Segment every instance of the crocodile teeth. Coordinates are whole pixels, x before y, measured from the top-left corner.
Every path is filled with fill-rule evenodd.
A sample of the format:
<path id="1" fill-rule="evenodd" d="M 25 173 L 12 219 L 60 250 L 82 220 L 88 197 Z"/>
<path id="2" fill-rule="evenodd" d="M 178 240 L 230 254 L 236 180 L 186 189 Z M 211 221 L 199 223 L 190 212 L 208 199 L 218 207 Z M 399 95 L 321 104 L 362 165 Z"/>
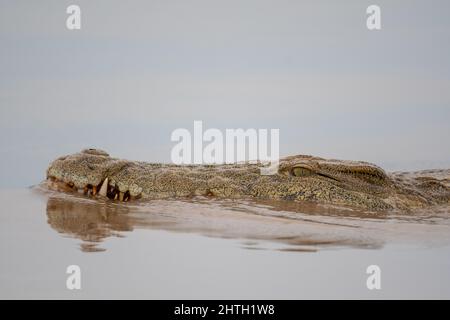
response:
<path id="1" fill-rule="evenodd" d="M 101 196 L 102 196 L 106 197 L 107 195 L 108 183 L 108 178 L 106 178 L 101 186 L 101 187 L 98 194 Z"/>
<path id="2" fill-rule="evenodd" d="M 124 193 L 123 192 L 119 192 L 119 200 L 122 201 L 124 200 Z"/>
<path id="3" fill-rule="evenodd" d="M 93 186 L 92 190 L 92 194 L 94 197 L 97 193 L 97 186 Z"/>

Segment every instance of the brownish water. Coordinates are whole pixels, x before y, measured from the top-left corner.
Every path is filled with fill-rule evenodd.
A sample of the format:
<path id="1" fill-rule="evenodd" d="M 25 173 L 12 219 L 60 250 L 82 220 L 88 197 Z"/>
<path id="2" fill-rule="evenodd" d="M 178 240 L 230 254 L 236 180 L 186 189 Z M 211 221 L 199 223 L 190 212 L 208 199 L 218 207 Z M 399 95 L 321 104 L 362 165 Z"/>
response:
<path id="1" fill-rule="evenodd" d="M 1 240 L 0 249 L 1 261 L 0 298 L 289 298 L 450 298 L 450 222 L 448 210 L 444 208 L 408 215 L 364 212 L 348 209 L 287 202 L 213 200 L 205 198 L 186 200 L 157 201 L 122 204 L 107 201 L 88 199 L 82 196 L 48 191 L 37 187 L 32 189 L 0 190 L 0 199 L 4 205 L 0 216 Z M 82 271 L 82 289 L 74 292 L 66 288 L 66 267 L 73 264 L 79 265 Z M 382 270 L 382 289 L 373 291 L 366 289 L 366 267 L 376 263 Z"/>

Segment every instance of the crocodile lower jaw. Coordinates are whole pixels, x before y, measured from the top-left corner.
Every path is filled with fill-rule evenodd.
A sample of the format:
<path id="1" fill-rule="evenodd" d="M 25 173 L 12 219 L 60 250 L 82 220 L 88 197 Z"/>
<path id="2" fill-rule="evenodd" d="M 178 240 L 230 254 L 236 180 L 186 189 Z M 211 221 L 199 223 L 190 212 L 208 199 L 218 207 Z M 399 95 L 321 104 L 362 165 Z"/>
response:
<path id="1" fill-rule="evenodd" d="M 142 195 L 134 196 L 130 195 L 130 191 L 122 192 L 116 187 L 110 185 L 107 177 L 99 186 L 94 186 L 89 184 L 84 186 L 83 188 L 77 188 L 73 182 L 66 182 L 61 180 L 54 177 L 48 177 L 46 181 L 48 187 L 53 190 L 67 192 L 76 192 L 91 197 L 101 197 L 108 198 L 112 200 L 117 200 L 122 202 L 126 202 L 132 200 L 139 199 Z"/>

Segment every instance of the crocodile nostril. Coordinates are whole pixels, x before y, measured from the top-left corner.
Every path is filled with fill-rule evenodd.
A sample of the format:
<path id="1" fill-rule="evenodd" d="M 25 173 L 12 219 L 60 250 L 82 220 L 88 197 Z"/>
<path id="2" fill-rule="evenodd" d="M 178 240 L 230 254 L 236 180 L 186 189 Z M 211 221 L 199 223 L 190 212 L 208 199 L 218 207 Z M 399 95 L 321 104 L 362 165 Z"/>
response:
<path id="1" fill-rule="evenodd" d="M 107 156 L 108 158 L 109 154 L 107 152 L 102 150 L 93 148 L 88 148 L 90 149 L 85 149 L 81 151 L 81 153 L 93 155 L 102 156 Z"/>

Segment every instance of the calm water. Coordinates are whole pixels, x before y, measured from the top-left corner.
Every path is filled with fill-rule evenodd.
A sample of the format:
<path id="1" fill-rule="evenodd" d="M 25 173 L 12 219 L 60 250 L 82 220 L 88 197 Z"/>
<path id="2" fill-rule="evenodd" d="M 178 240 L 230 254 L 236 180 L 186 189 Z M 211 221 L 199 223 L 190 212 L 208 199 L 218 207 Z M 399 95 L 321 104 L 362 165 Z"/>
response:
<path id="1" fill-rule="evenodd" d="M 186 128 L 193 134 L 193 121 L 202 119 L 205 129 L 280 129 L 280 155 L 310 154 L 326 158 L 364 160 L 389 170 L 419 170 L 431 168 L 450 168 L 450 148 L 444 146 L 450 135 L 450 40 L 450 1 L 376 1 L 382 8 L 382 31 L 366 30 L 366 1 L 186 1 L 134 1 L 130 6 L 119 0 L 75 2 L 82 8 L 82 29 L 69 31 L 65 24 L 68 1 L 35 1 L 0 1 L 0 298 L 450 298 L 450 213 L 437 210 L 410 216 L 386 215 L 293 203 L 211 201 L 203 198 L 192 201 L 160 201 L 122 205 L 24 188 L 43 179 L 50 160 L 91 147 L 105 149 L 114 157 L 152 162 L 169 162 L 174 142 L 169 138 L 176 128 Z M 382 290 L 370 292 L 366 287 L 366 267 L 375 263 L 382 269 Z M 66 290 L 66 267 L 75 264 L 82 269 L 82 291 Z"/>
<path id="2" fill-rule="evenodd" d="M 321 206 L 278 202 L 216 201 L 201 199 L 186 201 L 157 201 L 124 205 L 87 199 L 81 196 L 50 192 L 37 187 L 28 189 L 0 189 L 0 200 L 3 205 L 0 216 L 0 298 L 191 298 L 195 299 L 220 298 L 287 298 L 450 298 L 450 221 L 448 212 L 437 210 L 412 216 L 404 216 L 368 213 Z M 66 267 L 74 264 L 81 267 L 82 290 L 71 290 L 66 289 Z M 366 285 L 366 267 L 373 264 L 381 266 L 381 290 L 367 290 Z"/>

